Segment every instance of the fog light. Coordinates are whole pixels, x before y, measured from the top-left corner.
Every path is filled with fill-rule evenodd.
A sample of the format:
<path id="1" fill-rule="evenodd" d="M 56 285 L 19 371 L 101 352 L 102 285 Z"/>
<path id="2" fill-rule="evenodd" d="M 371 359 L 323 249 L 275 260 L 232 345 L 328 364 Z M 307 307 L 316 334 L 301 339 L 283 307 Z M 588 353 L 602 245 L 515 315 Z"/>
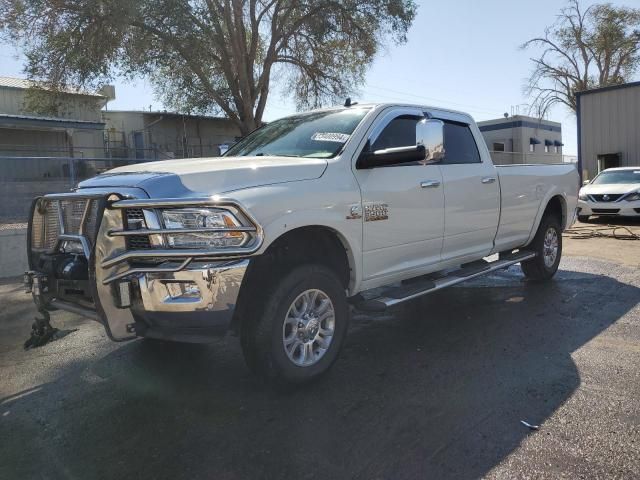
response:
<path id="1" fill-rule="evenodd" d="M 184 300 L 201 299 L 201 293 L 196 283 L 190 282 L 170 282 L 165 284 L 166 286 L 169 297 L 173 300 Z"/>
<path id="2" fill-rule="evenodd" d="M 128 281 L 118 282 L 119 303 L 118 308 L 127 308 L 131 306 L 131 282 Z"/>

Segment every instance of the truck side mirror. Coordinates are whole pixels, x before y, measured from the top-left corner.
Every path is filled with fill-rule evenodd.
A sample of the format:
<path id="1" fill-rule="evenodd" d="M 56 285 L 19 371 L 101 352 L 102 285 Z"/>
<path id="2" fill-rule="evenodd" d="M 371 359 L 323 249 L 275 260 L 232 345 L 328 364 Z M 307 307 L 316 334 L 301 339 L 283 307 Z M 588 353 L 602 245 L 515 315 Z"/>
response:
<path id="1" fill-rule="evenodd" d="M 435 163 L 441 161 L 444 157 L 445 152 L 444 147 L 444 123 L 439 120 L 422 118 L 416 124 L 416 144 L 411 146 L 390 148 L 372 151 L 369 141 L 365 146 L 356 163 L 356 169 L 365 169 L 413 162 L 430 163 Z"/>
<path id="2" fill-rule="evenodd" d="M 427 163 L 436 163 L 442 160 L 445 156 L 444 139 L 444 122 L 436 119 L 423 119 L 416 124 L 416 143 L 425 147 L 425 157 L 424 161 Z"/>
<path id="3" fill-rule="evenodd" d="M 422 144 L 413 146 L 390 148 L 372 151 L 365 148 L 357 160 L 356 165 L 356 169 L 368 169 L 377 167 L 388 166 L 406 163 L 424 161 L 426 154 L 425 148 Z"/>

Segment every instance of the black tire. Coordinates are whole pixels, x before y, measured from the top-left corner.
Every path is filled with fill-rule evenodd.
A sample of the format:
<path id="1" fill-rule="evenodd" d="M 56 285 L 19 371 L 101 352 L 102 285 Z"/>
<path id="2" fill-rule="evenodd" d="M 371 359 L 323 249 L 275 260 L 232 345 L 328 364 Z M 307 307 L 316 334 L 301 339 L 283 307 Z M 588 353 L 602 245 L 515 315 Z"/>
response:
<path id="1" fill-rule="evenodd" d="M 589 221 L 590 216 L 588 215 L 578 215 L 578 221 L 582 223 L 588 223 Z"/>
<path id="2" fill-rule="evenodd" d="M 545 281 L 551 279 L 555 274 L 558 268 L 562 254 L 562 233 L 559 220 L 555 215 L 545 215 L 542 219 L 538 229 L 534 238 L 530 245 L 526 247 L 526 250 L 534 251 L 537 255 L 533 258 L 527 261 L 521 262 L 521 268 L 526 277 L 532 280 L 541 281 Z M 548 264 L 545 260 L 545 238 L 549 232 L 555 232 L 557 240 L 557 253 L 552 264 Z"/>
<path id="3" fill-rule="evenodd" d="M 279 383 L 306 383 L 324 374 L 336 360 L 346 335 L 349 318 L 349 310 L 344 287 L 334 272 L 322 265 L 303 265 L 295 268 L 278 279 L 261 302 L 262 307 L 257 306 L 245 321 L 241 333 L 241 343 L 245 360 L 250 369 Z M 331 301 L 334 311 L 334 330 L 328 347 L 324 353 L 314 364 L 307 366 L 296 365 L 285 350 L 283 337 L 285 320 L 294 301 L 306 291 L 317 289 L 324 293 Z"/>

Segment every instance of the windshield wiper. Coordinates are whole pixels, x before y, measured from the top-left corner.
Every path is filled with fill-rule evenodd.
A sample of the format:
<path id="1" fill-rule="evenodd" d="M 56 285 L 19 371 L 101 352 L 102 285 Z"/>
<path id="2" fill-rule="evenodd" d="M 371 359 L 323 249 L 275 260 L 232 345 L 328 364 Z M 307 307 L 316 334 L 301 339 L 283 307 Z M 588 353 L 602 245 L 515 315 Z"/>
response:
<path id="1" fill-rule="evenodd" d="M 278 153 L 274 154 L 275 153 L 265 152 L 259 152 L 252 155 L 253 156 L 267 156 L 286 157 L 301 157 L 298 155 L 290 155 Z M 251 155 L 246 155 L 249 156 Z"/>

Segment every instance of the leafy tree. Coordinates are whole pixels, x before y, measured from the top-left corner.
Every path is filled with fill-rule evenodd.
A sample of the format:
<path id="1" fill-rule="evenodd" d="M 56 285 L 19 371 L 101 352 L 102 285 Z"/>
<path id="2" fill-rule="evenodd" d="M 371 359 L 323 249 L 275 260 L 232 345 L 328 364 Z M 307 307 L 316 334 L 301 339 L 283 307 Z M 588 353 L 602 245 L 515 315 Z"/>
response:
<path id="1" fill-rule="evenodd" d="M 5 38 L 24 50 L 27 60 L 25 70 L 28 76 L 55 90 L 68 86 L 95 88 L 119 75 L 129 78 L 140 76 L 150 78 L 158 95 L 167 106 L 185 112 L 226 114 L 246 133 L 260 125 L 268 97 L 274 83 L 291 94 L 299 107 L 316 106 L 342 98 L 362 82 L 365 71 L 380 48 L 390 42 L 403 43 L 416 13 L 416 5 L 410 0 L 0 0 L 0 28 Z"/>
<path id="2" fill-rule="evenodd" d="M 531 59 L 535 66 L 524 91 L 532 98 L 532 105 L 541 118 L 550 107 L 556 104 L 564 104 L 575 112 L 576 108 L 575 93 L 582 90 L 624 83 L 632 79 L 640 64 L 640 9 L 614 6 L 610 4 L 595 4 L 583 10 L 578 0 L 570 0 L 566 7 L 562 9 L 555 24 L 546 30 L 544 36 L 531 39 L 522 45 L 523 49 L 538 47 L 543 50 L 539 56 Z"/>

